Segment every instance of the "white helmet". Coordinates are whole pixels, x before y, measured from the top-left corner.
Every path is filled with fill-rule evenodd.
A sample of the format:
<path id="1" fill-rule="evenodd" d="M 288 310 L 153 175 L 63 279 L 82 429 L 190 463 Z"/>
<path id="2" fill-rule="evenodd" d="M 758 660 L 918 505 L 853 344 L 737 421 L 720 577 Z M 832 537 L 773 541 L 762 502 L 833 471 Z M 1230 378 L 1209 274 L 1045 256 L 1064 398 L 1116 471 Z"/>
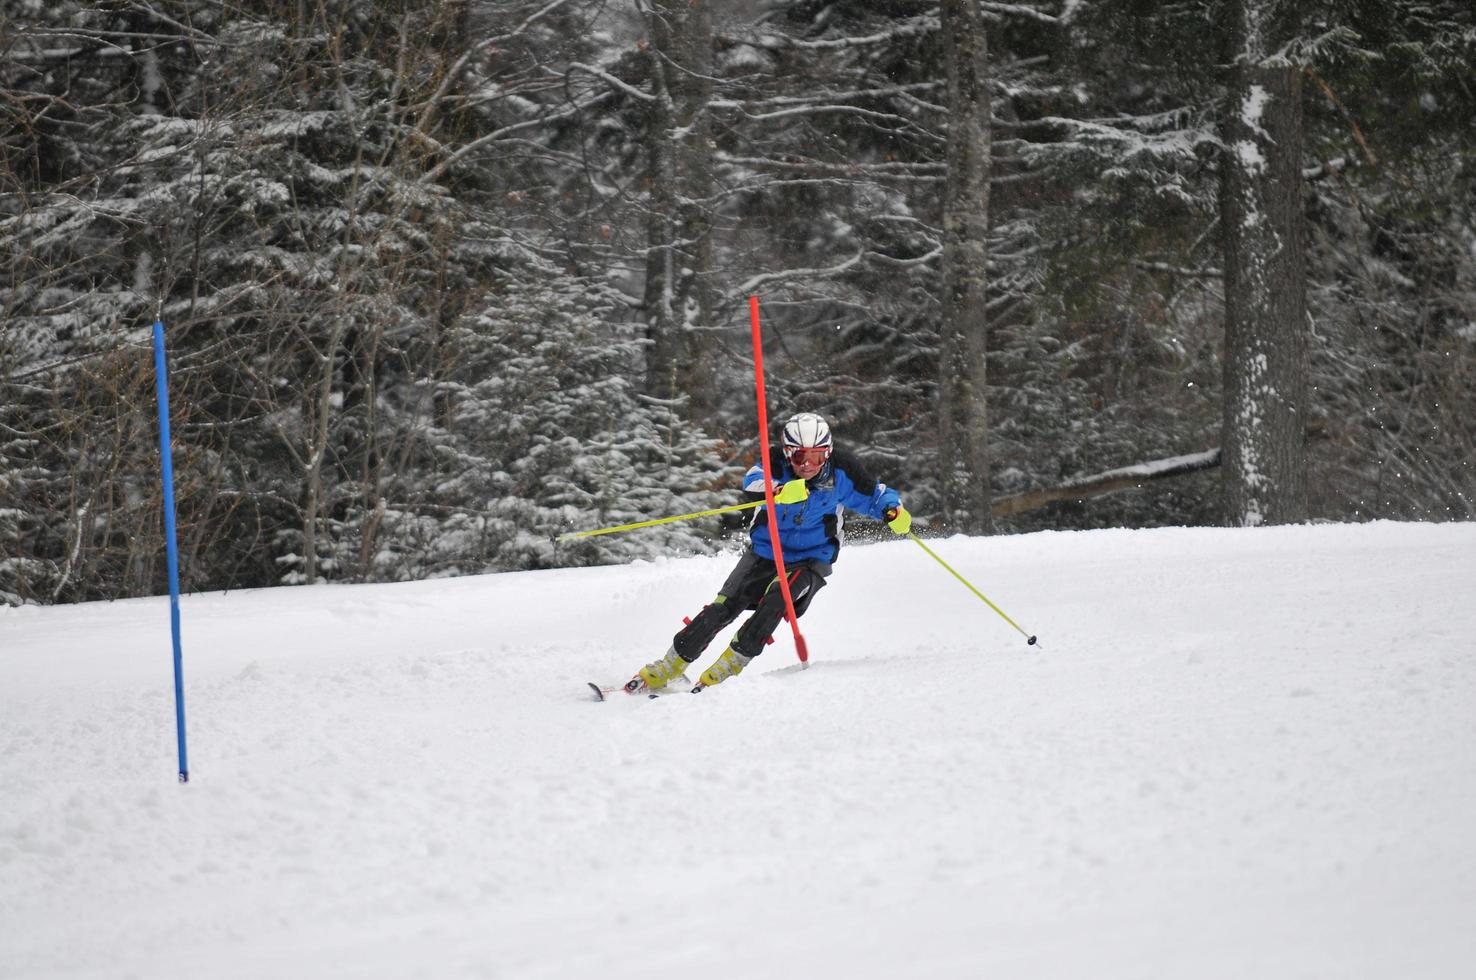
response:
<path id="1" fill-rule="evenodd" d="M 826 421 L 819 415 L 812 413 L 802 413 L 792 416 L 785 424 L 783 430 L 783 444 L 786 449 L 795 448 L 830 448 L 832 440 L 830 429 Z"/>

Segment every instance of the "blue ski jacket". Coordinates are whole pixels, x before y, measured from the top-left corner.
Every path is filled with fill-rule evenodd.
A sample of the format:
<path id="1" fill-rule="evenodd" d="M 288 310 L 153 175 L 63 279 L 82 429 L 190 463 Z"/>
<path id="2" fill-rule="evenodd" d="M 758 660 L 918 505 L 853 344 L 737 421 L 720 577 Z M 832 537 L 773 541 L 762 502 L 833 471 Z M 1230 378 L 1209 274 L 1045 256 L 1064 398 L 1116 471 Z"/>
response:
<path id="1" fill-rule="evenodd" d="M 761 557 L 773 560 L 771 526 L 780 527 L 780 541 L 786 563 L 814 559 L 832 563 L 836 560 L 843 540 L 843 511 L 847 508 L 878 520 L 883 520 L 885 511 L 901 504 L 897 491 L 871 477 L 857 458 L 846 450 L 836 448 L 820 473 L 807 482 L 808 499 L 798 504 L 775 504 L 777 520 L 769 520 L 767 505 L 758 508 L 750 532 L 753 550 Z M 777 486 L 797 477 L 777 446 L 770 451 L 770 466 Z M 762 498 L 764 491 L 763 466 L 756 462 L 745 475 L 743 489 Z"/>

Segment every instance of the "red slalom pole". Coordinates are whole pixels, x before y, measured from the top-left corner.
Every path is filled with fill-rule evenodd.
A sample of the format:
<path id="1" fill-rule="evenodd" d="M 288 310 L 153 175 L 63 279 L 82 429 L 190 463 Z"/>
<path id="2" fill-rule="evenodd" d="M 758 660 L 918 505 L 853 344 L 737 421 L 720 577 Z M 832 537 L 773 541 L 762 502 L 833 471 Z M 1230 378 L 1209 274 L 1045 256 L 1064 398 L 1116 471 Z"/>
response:
<path id="1" fill-rule="evenodd" d="M 750 296 L 750 307 L 762 465 L 764 474 L 766 506 L 777 574 L 789 621 L 792 629 L 799 661 L 805 665 L 808 661 L 807 646 L 798 626 L 780 542 L 770 458 L 770 454 L 758 296 Z"/>

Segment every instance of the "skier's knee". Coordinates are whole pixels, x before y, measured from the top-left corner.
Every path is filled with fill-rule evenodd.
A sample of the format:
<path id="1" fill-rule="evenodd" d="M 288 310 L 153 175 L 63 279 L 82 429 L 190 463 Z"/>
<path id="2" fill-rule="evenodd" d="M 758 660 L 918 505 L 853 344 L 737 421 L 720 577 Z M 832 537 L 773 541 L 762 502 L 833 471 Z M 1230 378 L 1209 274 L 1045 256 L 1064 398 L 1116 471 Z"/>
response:
<path id="1" fill-rule="evenodd" d="M 723 601 L 725 597 L 719 596 L 716 602 L 707 605 L 694 617 L 686 619 L 684 627 L 673 637 L 673 645 L 684 658 L 695 659 L 706 648 L 717 633 L 735 618 L 735 612 Z"/>

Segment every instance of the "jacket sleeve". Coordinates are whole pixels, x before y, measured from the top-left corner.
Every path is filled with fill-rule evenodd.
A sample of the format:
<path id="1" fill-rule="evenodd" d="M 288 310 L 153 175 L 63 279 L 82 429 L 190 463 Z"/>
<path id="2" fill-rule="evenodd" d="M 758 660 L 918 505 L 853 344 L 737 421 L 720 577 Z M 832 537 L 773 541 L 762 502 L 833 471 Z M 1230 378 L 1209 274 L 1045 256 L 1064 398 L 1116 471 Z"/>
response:
<path id="1" fill-rule="evenodd" d="M 746 473 L 743 482 L 743 491 L 747 494 L 754 495 L 758 498 L 764 498 L 764 470 L 760 462 L 755 461 Z M 785 481 L 785 463 L 782 451 L 776 447 L 770 447 L 770 466 L 776 488 Z"/>
<path id="2" fill-rule="evenodd" d="M 886 510 L 900 505 L 900 497 L 897 491 L 872 477 L 860 460 L 854 454 L 842 449 L 836 449 L 830 459 L 838 474 L 844 474 L 846 481 L 837 479 L 837 488 L 841 501 L 845 506 L 878 520 L 883 520 Z"/>

